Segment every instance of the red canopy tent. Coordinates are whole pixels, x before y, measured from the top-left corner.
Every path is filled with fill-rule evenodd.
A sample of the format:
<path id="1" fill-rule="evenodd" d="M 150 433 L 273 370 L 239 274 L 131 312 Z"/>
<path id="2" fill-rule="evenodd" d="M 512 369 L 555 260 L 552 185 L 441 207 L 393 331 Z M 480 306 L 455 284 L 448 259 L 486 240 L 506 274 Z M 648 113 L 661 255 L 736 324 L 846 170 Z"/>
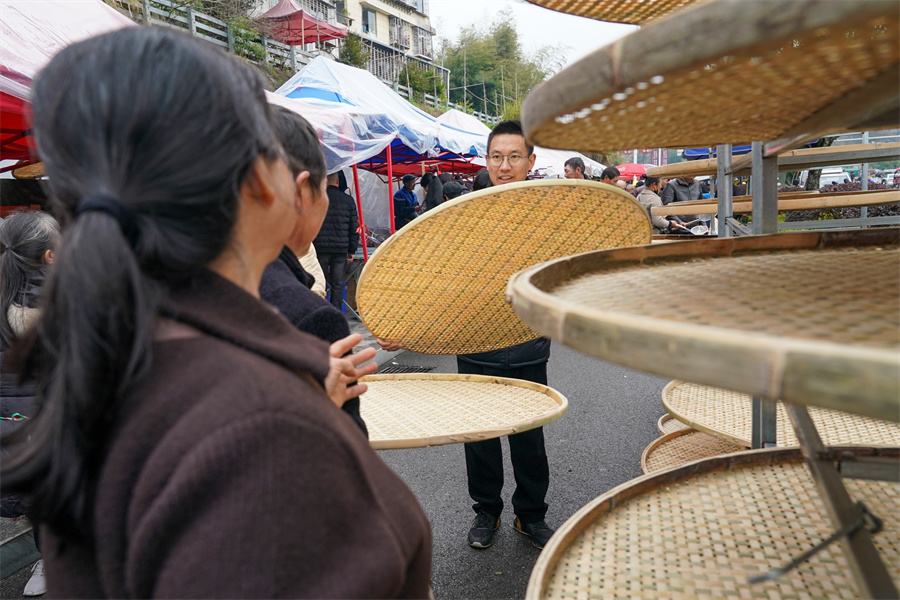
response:
<path id="1" fill-rule="evenodd" d="M 641 177 L 645 175 L 648 168 L 652 165 L 633 163 L 626 163 L 616 167 L 619 172 L 621 177 L 628 178 L 637 177 Z"/>
<path id="2" fill-rule="evenodd" d="M 298 45 L 346 37 L 348 31 L 344 26 L 331 24 L 326 21 L 317 19 L 305 11 L 292 0 L 280 0 L 275 6 L 258 18 L 260 29 L 273 38 L 289 45 Z"/>
<path id="3" fill-rule="evenodd" d="M 83 39 L 127 26 L 136 26 L 132 21 L 101 1 L 72 2 L 63 0 L 45 0 L 41 2 L 17 2 L 9 0 L 0 0 L 3 42 L 0 46 L 0 160 L 28 161 L 34 157 L 34 141 L 31 135 L 30 88 L 32 78 L 62 48 Z M 22 166 L 21 163 L 0 169 L 6 171 Z"/>

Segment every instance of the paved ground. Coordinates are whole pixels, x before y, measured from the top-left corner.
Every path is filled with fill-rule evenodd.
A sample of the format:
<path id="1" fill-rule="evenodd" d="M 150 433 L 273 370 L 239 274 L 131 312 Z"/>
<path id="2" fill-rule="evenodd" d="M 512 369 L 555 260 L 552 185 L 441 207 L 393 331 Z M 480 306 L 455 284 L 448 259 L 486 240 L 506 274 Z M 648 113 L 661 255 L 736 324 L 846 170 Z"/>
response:
<path id="1" fill-rule="evenodd" d="M 549 364 L 549 383 L 568 398 L 569 410 L 566 416 L 544 428 L 551 470 L 548 523 L 556 528 L 582 506 L 600 494 L 641 474 L 640 457 L 644 448 L 658 436 L 656 422 L 663 411 L 659 394 L 667 381 L 585 356 L 554 343 Z M 513 515 L 510 507 L 506 508 L 493 547 L 477 551 L 465 545 L 467 530 L 474 515 L 467 492 L 463 448 L 460 444 L 423 449 L 397 450 L 380 452 L 385 461 L 400 474 L 419 499 L 432 525 L 434 541 L 433 587 L 436 599 L 523 598 L 533 565 L 540 554 L 527 539 L 512 530 Z M 438 357 L 405 352 L 391 360 L 400 365 L 434 366 L 436 372 L 456 372 L 455 357 Z M 507 470 L 504 499 L 508 502 L 513 490 L 513 479 L 508 457 L 508 447 L 504 441 Z"/>
<path id="2" fill-rule="evenodd" d="M 660 393 L 667 380 L 637 372 L 585 356 L 554 343 L 549 366 L 549 383 L 569 399 L 569 414 L 544 429 L 551 469 L 548 523 L 556 528 L 583 505 L 613 487 L 640 475 L 640 453 L 657 436 L 656 421 L 662 413 Z M 476 551 L 465 544 L 466 533 L 474 514 L 467 494 L 463 449 L 461 444 L 422 449 L 383 451 L 381 456 L 406 482 L 418 497 L 431 522 L 434 540 L 433 585 L 436 599 L 522 598 L 539 551 L 511 528 L 513 516 L 509 508 L 503 513 L 501 526 L 492 548 Z M 390 354 L 380 351 L 377 360 L 385 366 L 396 365 L 434 367 L 434 372 L 456 372 L 455 357 L 423 355 L 409 352 Z M 19 598 L 30 573 L 30 565 L 0 582 L 0 599 Z M 508 482 L 513 480 L 508 458 L 508 446 L 504 443 Z M 512 485 L 508 483 L 503 495 L 507 502 L 512 493 Z M 361 346 L 371 345 L 370 337 Z"/>

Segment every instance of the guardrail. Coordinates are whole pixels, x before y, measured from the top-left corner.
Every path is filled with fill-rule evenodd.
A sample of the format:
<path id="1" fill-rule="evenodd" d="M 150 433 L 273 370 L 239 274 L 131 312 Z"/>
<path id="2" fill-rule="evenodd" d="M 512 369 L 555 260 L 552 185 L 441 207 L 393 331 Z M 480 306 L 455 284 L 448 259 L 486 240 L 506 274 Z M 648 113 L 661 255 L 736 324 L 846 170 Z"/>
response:
<path id="1" fill-rule="evenodd" d="M 194 36 L 214 44 L 231 53 L 258 64 L 262 59 L 268 64 L 295 72 L 314 59 L 316 55 L 296 47 L 262 36 L 255 38 L 251 43 L 260 45 L 262 57 L 249 48 L 244 36 L 245 30 L 236 30 L 229 24 L 219 19 L 172 0 L 110 0 L 111 4 L 120 12 L 137 22 L 147 25 L 163 26 L 188 31 Z M 445 101 L 439 97 L 425 93 L 423 99 L 425 104 L 438 109 L 455 109 L 466 112 L 466 107 Z M 378 78 L 404 98 L 411 99 L 413 90 L 408 87 Z M 500 121 L 501 117 L 474 112 L 474 116 L 480 120 L 493 125 Z"/>

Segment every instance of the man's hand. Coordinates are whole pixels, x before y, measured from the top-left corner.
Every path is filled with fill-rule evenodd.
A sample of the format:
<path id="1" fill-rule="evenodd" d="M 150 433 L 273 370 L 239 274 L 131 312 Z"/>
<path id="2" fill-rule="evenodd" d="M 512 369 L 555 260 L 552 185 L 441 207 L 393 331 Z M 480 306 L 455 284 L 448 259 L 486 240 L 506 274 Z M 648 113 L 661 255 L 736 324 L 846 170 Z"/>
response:
<path id="1" fill-rule="evenodd" d="M 363 394 L 367 389 L 367 385 L 359 383 L 347 386 L 353 382 L 366 375 L 374 373 L 379 365 L 373 362 L 359 366 L 375 357 L 376 352 L 374 348 L 368 348 L 356 354 L 347 355 L 362 339 L 361 334 L 352 334 L 332 344 L 329 351 L 330 357 L 330 369 L 325 381 L 325 386 L 329 397 L 336 406 L 340 408 L 346 401 Z"/>
<path id="2" fill-rule="evenodd" d="M 349 263 L 353 261 L 355 258 L 356 257 L 352 254 L 348 254 L 347 262 Z"/>
<path id="3" fill-rule="evenodd" d="M 380 339 L 376 339 L 377 342 L 382 349 L 386 351 L 392 352 L 397 351 L 402 349 L 402 345 L 397 342 L 387 342 Z"/>

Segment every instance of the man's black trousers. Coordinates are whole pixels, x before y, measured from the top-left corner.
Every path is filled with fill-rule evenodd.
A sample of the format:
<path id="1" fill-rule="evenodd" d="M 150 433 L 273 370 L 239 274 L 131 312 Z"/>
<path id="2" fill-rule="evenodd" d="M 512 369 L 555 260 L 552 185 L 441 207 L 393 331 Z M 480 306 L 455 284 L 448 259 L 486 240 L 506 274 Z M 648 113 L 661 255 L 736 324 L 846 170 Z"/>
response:
<path id="1" fill-rule="evenodd" d="M 548 506 L 544 501 L 549 487 L 549 468 L 542 427 L 508 436 L 511 458 L 516 486 L 512 501 L 515 514 L 523 523 L 530 523 L 544 519 Z M 473 508 L 476 513 L 483 510 L 499 518 L 503 508 L 502 491 L 504 480 L 501 438 L 464 444 L 470 497 L 475 501 Z M 506 369 L 483 366 L 457 359 L 458 373 L 505 377 L 525 380 L 547 385 L 547 362 L 516 368 Z"/>

